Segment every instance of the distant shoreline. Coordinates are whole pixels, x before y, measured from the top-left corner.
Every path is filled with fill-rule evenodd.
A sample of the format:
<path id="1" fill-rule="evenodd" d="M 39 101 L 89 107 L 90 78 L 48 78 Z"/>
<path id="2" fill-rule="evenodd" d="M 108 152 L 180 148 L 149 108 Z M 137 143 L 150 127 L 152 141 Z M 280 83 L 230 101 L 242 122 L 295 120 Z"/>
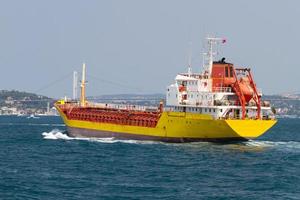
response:
<path id="1" fill-rule="evenodd" d="M 25 92 L 21 92 L 16 90 L 0 90 L 0 115 L 32 115 L 30 114 L 39 115 L 57 115 L 56 111 L 53 105 L 56 99 L 32 93 Z M 160 93 L 155 93 L 153 94 L 113 94 L 94 96 L 89 96 L 87 99 L 94 102 L 112 103 L 123 104 L 131 104 L 153 106 L 157 106 L 162 99 L 165 100 L 165 95 Z M 300 118 L 300 94 L 288 94 L 286 93 L 281 95 L 263 95 L 263 101 L 270 101 L 271 105 L 276 109 L 276 113 L 278 118 Z"/>

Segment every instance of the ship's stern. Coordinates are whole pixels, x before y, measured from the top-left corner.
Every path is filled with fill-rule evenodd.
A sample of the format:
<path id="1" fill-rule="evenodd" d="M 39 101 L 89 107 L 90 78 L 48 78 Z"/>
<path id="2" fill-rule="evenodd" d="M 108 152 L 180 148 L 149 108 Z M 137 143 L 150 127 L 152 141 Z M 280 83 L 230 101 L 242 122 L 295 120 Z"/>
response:
<path id="1" fill-rule="evenodd" d="M 247 119 L 243 120 L 225 120 L 225 121 L 230 128 L 238 135 L 242 138 L 249 139 L 254 139 L 259 137 L 262 135 L 274 126 L 277 122 L 278 121 L 274 119 L 268 120 L 258 120 Z"/>

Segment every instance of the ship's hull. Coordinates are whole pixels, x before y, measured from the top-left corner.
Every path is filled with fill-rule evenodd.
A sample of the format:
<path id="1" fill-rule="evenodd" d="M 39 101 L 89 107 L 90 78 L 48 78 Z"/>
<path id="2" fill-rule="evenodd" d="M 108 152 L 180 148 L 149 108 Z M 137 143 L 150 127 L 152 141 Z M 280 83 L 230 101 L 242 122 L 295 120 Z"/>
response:
<path id="1" fill-rule="evenodd" d="M 156 126 L 154 127 L 148 127 L 128 125 L 105 123 L 82 120 L 76 120 L 68 119 L 64 113 L 60 112 L 61 115 L 67 127 L 69 135 L 73 137 L 101 138 L 112 137 L 119 139 L 151 140 L 170 142 L 182 142 L 205 141 L 242 141 L 259 137 L 269 129 L 276 123 L 276 120 L 219 120 L 213 119 L 210 115 L 176 112 L 163 112 L 160 117 Z"/>
<path id="2" fill-rule="evenodd" d="M 94 130 L 82 128 L 67 127 L 67 132 L 68 136 L 76 138 L 112 138 L 120 140 L 145 140 L 167 142 L 176 143 L 197 142 L 227 142 L 242 141 L 246 141 L 249 139 L 238 137 L 228 138 L 230 137 L 222 138 L 198 138 L 176 137 L 167 137 L 153 136 L 140 134 L 122 133 L 98 130 Z"/>

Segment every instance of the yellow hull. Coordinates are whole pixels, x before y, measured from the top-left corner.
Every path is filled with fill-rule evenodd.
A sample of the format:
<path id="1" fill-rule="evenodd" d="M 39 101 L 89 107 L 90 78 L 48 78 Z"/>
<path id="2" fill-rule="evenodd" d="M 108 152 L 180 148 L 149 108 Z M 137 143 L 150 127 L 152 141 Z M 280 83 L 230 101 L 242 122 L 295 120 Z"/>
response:
<path id="1" fill-rule="evenodd" d="M 95 133 L 99 132 L 105 133 L 104 136 L 111 135 L 122 135 L 129 138 L 140 138 L 164 140 L 165 139 L 172 141 L 176 139 L 180 141 L 214 140 L 242 140 L 253 139 L 259 137 L 274 125 L 278 121 L 274 120 L 252 120 L 248 119 L 244 120 L 215 120 L 210 115 L 179 112 L 163 112 L 155 128 L 136 126 L 115 124 L 94 122 L 67 119 L 63 112 L 60 113 L 65 123 L 69 130 L 77 130 L 76 134 L 71 134 L 72 136 L 85 137 L 89 136 L 88 130 Z M 92 134 L 91 137 L 95 137 L 95 134 Z M 109 133 L 116 133 L 114 134 L 107 134 Z"/>

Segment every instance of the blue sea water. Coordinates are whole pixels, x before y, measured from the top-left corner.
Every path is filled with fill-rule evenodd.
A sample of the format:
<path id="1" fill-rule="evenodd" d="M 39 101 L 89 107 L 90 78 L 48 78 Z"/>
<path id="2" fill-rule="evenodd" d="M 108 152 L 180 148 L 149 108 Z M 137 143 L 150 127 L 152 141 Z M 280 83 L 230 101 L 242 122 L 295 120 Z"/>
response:
<path id="1" fill-rule="evenodd" d="M 278 124 L 266 134 L 257 140 L 233 144 L 217 144 L 204 142 L 200 143 L 176 144 L 128 140 L 124 141 L 119 141 L 112 138 L 108 139 L 89 140 L 73 139 L 64 134 L 65 127 L 59 117 L 42 117 L 38 119 L 28 119 L 24 117 L 8 117 L 0 116 L 0 199 L 300 199 L 300 119 L 280 119 Z"/>

